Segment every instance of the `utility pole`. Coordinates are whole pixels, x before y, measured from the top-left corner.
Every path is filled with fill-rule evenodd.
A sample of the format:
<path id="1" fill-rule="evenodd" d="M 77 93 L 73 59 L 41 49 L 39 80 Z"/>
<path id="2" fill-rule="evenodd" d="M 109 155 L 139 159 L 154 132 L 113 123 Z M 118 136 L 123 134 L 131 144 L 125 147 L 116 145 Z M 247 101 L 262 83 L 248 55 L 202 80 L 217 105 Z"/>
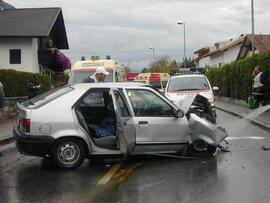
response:
<path id="1" fill-rule="evenodd" d="M 255 42 L 254 27 L 254 2 L 255 1 L 251 0 L 251 18 L 252 32 L 252 55 L 256 54 L 255 53 L 255 48 L 254 44 Z"/>
<path id="2" fill-rule="evenodd" d="M 177 24 L 182 25 L 183 25 L 183 30 L 184 28 L 183 32 L 184 30 L 184 68 L 187 68 L 187 64 L 185 63 L 187 63 L 186 56 L 186 39 L 185 26 L 185 22 L 178 21 Z"/>
<path id="3" fill-rule="evenodd" d="M 153 62 L 155 58 L 155 48 L 153 47 L 149 47 L 149 49 L 151 49 L 153 54 L 152 59 Z"/>

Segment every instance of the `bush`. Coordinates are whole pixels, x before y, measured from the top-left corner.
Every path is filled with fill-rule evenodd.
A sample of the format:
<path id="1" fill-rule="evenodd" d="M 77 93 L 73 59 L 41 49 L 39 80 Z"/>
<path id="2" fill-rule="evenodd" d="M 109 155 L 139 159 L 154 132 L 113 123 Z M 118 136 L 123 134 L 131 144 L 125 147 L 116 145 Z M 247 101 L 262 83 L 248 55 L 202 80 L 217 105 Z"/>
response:
<path id="1" fill-rule="evenodd" d="M 58 87 L 64 86 L 62 85 L 67 85 L 68 83 L 69 78 L 69 74 L 67 73 L 62 72 L 58 72 L 56 75 L 56 80 L 55 85 L 56 89 Z"/>
<path id="2" fill-rule="evenodd" d="M 17 71 L 10 69 L 3 69 L 1 70 L 0 71 L 0 80 L 3 84 L 6 98 L 7 97 L 12 97 L 27 96 L 27 90 L 26 88 L 27 84 L 27 80 L 31 79 L 31 77 L 33 73 Z M 48 75 L 42 74 L 38 74 L 38 73 L 34 75 L 36 75 L 40 84 L 41 84 L 41 88 L 39 93 L 42 93 L 47 91 L 51 89 L 50 79 Z"/>
<path id="3" fill-rule="evenodd" d="M 214 68 L 207 71 L 206 74 L 212 85 L 213 86 L 218 86 L 220 90 L 219 91 L 219 96 L 232 97 L 238 99 L 246 100 L 251 93 L 253 80 L 252 73 L 256 65 L 260 66 L 262 71 L 266 74 L 267 78 L 266 85 L 266 90 L 267 100 L 270 101 L 270 76 L 269 78 L 270 70 L 270 51 L 266 51 L 259 54 L 255 54 L 254 56 L 227 64 L 220 68 Z"/>

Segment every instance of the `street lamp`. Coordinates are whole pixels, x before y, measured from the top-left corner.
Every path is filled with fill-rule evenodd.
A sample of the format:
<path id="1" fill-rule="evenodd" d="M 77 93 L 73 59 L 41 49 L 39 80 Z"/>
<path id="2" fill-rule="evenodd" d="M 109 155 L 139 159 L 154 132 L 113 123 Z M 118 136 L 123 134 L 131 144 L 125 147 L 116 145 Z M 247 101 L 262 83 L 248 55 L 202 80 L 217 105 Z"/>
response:
<path id="1" fill-rule="evenodd" d="M 254 28 L 254 2 L 255 1 L 251 0 L 251 18 L 252 32 L 252 54 L 253 56 L 255 52 L 254 41 L 255 43 Z"/>
<path id="2" fill-rule="evenodd" d="M 186 60 L 186 44 L 185 29 L 185 22 L 178 21 L 177 24 L 179 25 L 183 25 L 184 31 L 184 67 L 186 68 L 187 67 Z"/>
<path id="3" fill-rule="evenodd" d="M 153 53 L 153 58 L 152 59 L 154 62 L 155 54 L 155 48 L 151 46 L 151 47 L 148 48 L 151 49 Z"/>

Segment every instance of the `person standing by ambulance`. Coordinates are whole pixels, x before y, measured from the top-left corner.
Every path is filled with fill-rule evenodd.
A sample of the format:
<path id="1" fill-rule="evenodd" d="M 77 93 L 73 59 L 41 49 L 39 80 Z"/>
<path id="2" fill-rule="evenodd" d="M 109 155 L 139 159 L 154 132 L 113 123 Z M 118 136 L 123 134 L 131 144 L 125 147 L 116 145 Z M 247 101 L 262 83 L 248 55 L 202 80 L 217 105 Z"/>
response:
<path id="1" fill-rule="evenodd" d="M 88 78 L 83 79 L 83 81 L 81 82 L 86 83 L 103 83 L 105 80 L 107 78 L 105 77 L 111 73 L 107 72 L 105 68 L 99 67 L 101 68 L 97 68 L 94 74 L 89 76 Z"/>
<path id="2" fill-rule="evenodd" d="M 261 71 L 260 66 L 257 65 L 254 69 L 253 74 L 252 72 L 253 79 L 253 83 L 252 94 L 254 101 L 254 108 L 258 108 L 261 102 L 263 106 L 266 105 L 265 94 L 265 82 L 266 78 L 264 73 Z"/>

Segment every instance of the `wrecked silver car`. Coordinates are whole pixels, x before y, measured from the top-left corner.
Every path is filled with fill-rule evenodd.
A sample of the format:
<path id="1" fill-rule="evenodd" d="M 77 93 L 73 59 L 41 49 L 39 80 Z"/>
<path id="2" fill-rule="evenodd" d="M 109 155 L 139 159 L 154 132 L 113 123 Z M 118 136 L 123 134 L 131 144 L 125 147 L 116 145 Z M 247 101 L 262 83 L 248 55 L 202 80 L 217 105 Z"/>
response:
<path id="1" fill-rule="evenodd" d="M 227 136 L 226 131 L 215 124 L 215 119 L 208 100 L 199 95 L 182 108 L 176 106 L 158 91 L 147 85 L 135 83 L 92 83 L 88 84 L 80 84 L 58 88 L 26 101 L 18 105 L 19 111 L 18 121 L 13 131 L 18 150 L 24 154 L 51 158 L 58 167 L 66 169 L 80 166 L 85 158 L 116 156 L 123 157 L 140 154 L 148 154 L 177 153 L 185 148 L 191 155 L 200 156 L 214 153 L 217 147 Z"/>

